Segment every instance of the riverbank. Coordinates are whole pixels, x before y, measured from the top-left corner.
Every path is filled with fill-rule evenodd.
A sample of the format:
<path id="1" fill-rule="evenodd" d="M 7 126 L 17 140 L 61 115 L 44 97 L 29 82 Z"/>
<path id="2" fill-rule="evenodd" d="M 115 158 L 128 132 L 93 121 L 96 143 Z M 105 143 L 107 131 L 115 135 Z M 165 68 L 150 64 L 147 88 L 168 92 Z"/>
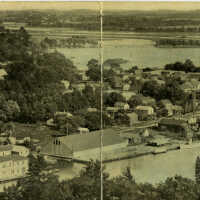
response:
<path id="1" fill-rule="evenodd" d="M 155 150 L 159 148 L 160 147 L 154 147 L 143 144 L 142 145 L 130 146 L 126 147 L 128 148 L 120 149 L 120 151 L 119 152 L 115 152 L 103 155 L 103 163 L 107 163 L 115 161 L 123 160 L 128 159 L 135 158 L 147 155 L 154 154 Z M 181 147 L 180 146 L 179 144 L 170 144 L 165 146 L 166 150 L 167 151 L 162 153 L 166 153 L 169 151 L 177 150 Z"/>
<path id="2" fill-rule="evenodd" d="M 200 45 L 155 45 L 156 48 L 200 48 Z"/>

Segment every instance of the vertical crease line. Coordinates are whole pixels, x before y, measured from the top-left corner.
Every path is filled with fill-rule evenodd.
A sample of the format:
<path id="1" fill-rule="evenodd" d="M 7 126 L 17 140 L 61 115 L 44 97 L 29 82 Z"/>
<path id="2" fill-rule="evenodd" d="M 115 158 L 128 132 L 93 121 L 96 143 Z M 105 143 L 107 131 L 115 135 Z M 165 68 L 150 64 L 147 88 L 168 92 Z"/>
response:
<path id="1" fill-rule="evenodd" d="M 101 198 L 99 199 L 103 200 L 103 151 L 102 153 L 103 149 L 103 3 L 104 2 L 100 1 L 100 32 L 100 57 L 101 73 L 101 84 L 100 82 L 101 88 L 101 113 L 101 126 L 100 143 L 100 162 L 101 178 L 100 176 L 101 182 Z"/>

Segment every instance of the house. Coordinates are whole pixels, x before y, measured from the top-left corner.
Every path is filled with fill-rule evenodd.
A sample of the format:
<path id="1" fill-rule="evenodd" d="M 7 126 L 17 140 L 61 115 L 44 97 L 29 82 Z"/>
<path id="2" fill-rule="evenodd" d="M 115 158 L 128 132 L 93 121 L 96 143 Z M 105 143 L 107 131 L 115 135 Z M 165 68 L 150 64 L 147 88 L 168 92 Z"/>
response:
<path id="1" fill-rule="evenodd" d="M 80 134 L 84 134 L 89 133 L 89 129 L 87 128 L 79 127 L 78 130 Z"/>
<path id="2" fill-rule="evenodd" d="M 75 134 L 66 136 L 58 137 L 52 137 L 48 143 L 48 144 L 43 146 L 41 150 L 41 154 L 47 156 L 57 156 L 76 159 L 85 161 L 100 159 L 100 150 L 101 142 L 100 138 L 102 132 L 100 131 L 95 131 L 85 134 Z M 111 153 L 122 148 L 126 147 L 128 144 L 128 140 L 120 137 L 121 136 L 117 135 L 113 129 L 104 129 L 103 132 L 102 142 L 103 146 L 102 148 L 103 154 L 106 153 Z"/>
<path id="3" fill-rule="evenodd" d="M 161 86 L 164 85 L 165 85 L 165 81 L 160 79 L 154 79 L 154 80 L 157 84 Z"/>
<path id="4" fill-rule="evenodd" d="M 119 76 L 114 76 L 113 84 L 113 88 L 116 89 L 121 89 L 123 86 L 123 81 L 121 77 Z"/>
<path id="5" fill-rule="evenodd" d="M 176 79 L 178 78 L 183 81 L 186 81 L 187 77 L 185 72 L 183 71 L 175 71 L 172 76 Z"/>
<path id="6" fill-rule="evenodd" d="M 162 107 L 172 107 L 173 105 L 170 100 L 166 99 L 161 100 L 159 101 L 159 105 Z"/>
<path id="7" fill-rule="evenodd" d="M 159 125 L 158 128 L 163 131 L 163 130 L 167 130 L 175 134 L 177 136 L 182 137 L 186 138 L 185 137 L 189 138 L 187 137 L 192 137 L 192 134 L 190 130 L 189 129 L 187 122 L 185 120 L 173 118 L 164 118 L 159 121 Z"/>
<path id="8" fill-rule="evenodd" d="M 143 112 L 147 114 L 147 115 L 151 115 L 154 114 L 154 109 L 150 106 L 137 106 L 136 109 L 136 111 L 140 113 L 141 112 Z"/>
<path id="9" fill-rule="evenodd" d="M 131 126 L 133 126 L 137 121 L 138 123 L 138 117 L 137 113 L 133 112 L 132 113 L 128 113 L 127 116 L 129 117 L 130 125 Z"/>
<path id="10" fill-rule="evenodd" d="M 116 102 L 114 106 L 120 110 L 126 110 L 124 111 L 129 110 L 130 107 L 128 103 L 122 102 Z"/>
<path id="11" fill-rule="evenodd" d="M 54 115 L 55 117 L 60 116 L 64 116 L 69 117 L 69 118 L 73 116 L 71 113 L 67 112 L 63 111 L 65 112 L 61 112 L 57 111 Z"/>
<path id="12" fill-rule="evenodd" d="M 117 113 L 119 109 L 120 108 L 115 107 L 106 107 L 107 116 L 113 119 L 114 119 L 116 111 Z"/>
<path id="13" fill-rule="evenodd" d="M 97 108 L 93 108 L 89 107 L 88 109 L 87 107 L 87 112 L 97 112 L 98 111 Z"/>
<path id="14" fill-rule="evenodd" d="M 113 67 L 112 70 L 118 75 L 120 75 L 122 70 L 120 69 L 122 68 Z"/>
<path id="15" fill-rule="evenodd" d="M 177 117 L 174 117 L 174 119 L 178 120 L 182 120 L 191 125 L 193 125 L 197 123 L 197 118 L 193 115 L 189 114 L 187 115 L 188 114 Z"/>
<path id="16" fill-rule="evenodd" d="M 143 72 L 143 70 L 141 69 L 136 69 L 134 72 L 135 75 L 137 75 L 141 76 Z"/>
<path id="17" fill-rule="evenodd" d="M 144 141 L 144 138 L 149 137 L 150 134 L 149 133 L 148 129 L 144 129 L 138 128 L 139 129 L 135 129 L 130 131 L 121 132 L 120 135 L 121 137 L 126 138 L 128 139 L 129 145 L 140 144 Z"/>
<path id="18" fill-rule="evenodd" d="M 126 91 L 130 90 L 130 84 L 124 84 L 123 86 L 123 90 Z"/>
<path id="19" fill-rule="evenodd" d="M 19 155 L 19 156 L 26 157 L 28 156 L 30 152 L 29 149 L 23 146 L 16 145 L 12 145 L 12 152 Z"/>
<path id="20" fill-rule="evenodd" d="M 7 71 L 6 73 L 5 69 L 0 69 L 0 80 L 4 80 L 5 78 L 6 75 L 7 77 Z"/>
<path id="21" fill-rule="evenodd" d="M 121 91 L 117 89 L 107 89 L 109 90 L 104 90 L 105 95 L 106 94 L 115 93 L 121 93 Z"/>
<path id="22" fill-rule="evenodd" d="M 141 132 L 141 136 L 145 138 L 145 137 L 149 137 L 150 135 L 149 130 L 147 128 L 145 129 Z"/>
<path id="23" fill-rule="evenodd" d="M 86 74 L 86 71 L 84 70 L 79 70 L 78 73 L 81 78 L 81 80 L 85 81 L 89 80 L 89 78 Z"/>
<path id="24" fill-rule="evenodd" d="M 64 90 L 62 94 L 65 95 L 65 94 L 69 94 L 73 93 L 74 90 L 72 89 L 67 89 L 69 90 Z"/>
<path id="25" fill-rule="evenodd" d="M 160 112 L 162 116 L 172 116 L 173 114 L 173 105 L 170 100 L 166 99 L 161 100 L 159 103 L 158 102 L 160 108 L 161 108 Z"/>
<path id="26" fill-rule="evenodd" d="M 124 73 L 123 75 L 122 73 L 122 77 L 123 81 L 125 81 L 129 80 L 130 74 L 131 73 L 126 74 L 128 73 Z"/>
<path id="27" fill-rule="evenodd" d="M 156 100 L 154 98 L 150 97 L 146 97 L 141 95 L 140 97 L 141 105 L 146 106 L 152 106 L 156 104 Z"/>
<path id="28" fill-rule="evenodd" d="M 28 170 L 28 158 L 25 156 L 21 156 L 18 154 L 12 154 L 12 151 L 13 149 L 11 145 L 1 145 L 0 148 L 0 181 L 10 180 L 26 176 L 26 174 Z"/>
<path id="29" fill-rule="evenodd" d="M 176 114 L 179 115 L 183 113 L 183 108 L 182 107 L 177 105 L 173 105 L 172 107 L 173 113 L 175 116 Z"/>
<path id="30" fill-rule="evenodd" d="M 186 93 L 191 93 L 193 91 L 199 91 L 200 89 L 200 81 L 199 81 L 195 79 L 191 79 L 191 80 L 185 82 L 179 87 Z"/>
<path id="31" fill-rule="evenodd" d="M 65 88 L 65 90 L 68 90 L 70 85 L 70 82 L 66 80 L 62 80 L 61 83 L 63 83 L 63 84 Z"/>
<path id="32" fill-rule="evenodd" d="M 138 119 L 140 120 L 144 120 L 149 119 L 149 117 L 154 115 L 154 109 L 150 106 L 137 106 L 135 109 L 135 111 L 138 115 Z"/>
<path id="33" fill-rule="evenodd" d="M 55 124 L 53 118 L 50 119 L 46 121 L 46 125 L 50 127 L 55 127 Z"/>
<path id="34" fill-rule="evenodd" d="M 172 107 L 168 106 L 164 107 L 162 107 L 158 110 L 156 111 L 158 116 L 161 117 L 168 117 L 173 115 L 173 112 Z"/>
<path id="35" fill-rule="evenodd" d="M 132 91 L 122 91 L 121 94 L 125 99 L 127 101 L 129 101 L 130 100 L 132 96 L 136 96 L 136 93 Z"/>
<path id="36" fill-rule="evenodd" d="M 118 111 L 120 109 L 117 107 L 106 107 L 106 111 L 109 113 L 114 113 Z"/>
<path id="37" fill-rule="evenodd" d="M 71 86 L 72 88 L 77 90 L 81 92 L 85 89 L 85 84 L 83 83 L 73 83 L 75 84 L 71 84 Z"/>

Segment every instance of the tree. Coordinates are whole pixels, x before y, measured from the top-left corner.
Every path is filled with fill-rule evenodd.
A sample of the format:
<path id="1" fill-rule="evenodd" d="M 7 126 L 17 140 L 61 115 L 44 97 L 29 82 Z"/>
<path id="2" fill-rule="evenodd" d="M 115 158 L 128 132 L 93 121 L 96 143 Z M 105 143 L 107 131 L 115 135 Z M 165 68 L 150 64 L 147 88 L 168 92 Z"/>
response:
<path id="1" fill-rule="evenodd" d="M 129 180 L 130 182 L 134 182 L 134 180 L 133 176 L 131 172 L 131 168 L 130 167 L 126 167 L 125 171 L 123 171 L 123 176 Z"/>
<path id="2" fill-rule="evenodd" d="M 127 114 L 122 111 L 118 111 L 116 114 L 114 119 L 117 124 L 120 125 L 126 125 L 126 126 L 130 124 L 130 120 Z"/>
<path id="3" fill-rule="evenodd" d="M 86 85 L 85 89 L 83 91 L 83 96 L 84 94 L 87 100 L 88 100 L 89 104 L 91 107 L 95 107 L 95 92 L 91 86 L 87 85 Z"/>
<path id="4" fill-rule="evenodd" d="M 101 113 L 99 112 L 89 112 L 84 115 L 85 121 L 85 127 L 89 129 L 91 131 L 100 130 L 101 128 L 101 123 L 100 125 L 101 117 Z M 103 112 L 103 122 L 104 126 L 110 126 L 112 124 L 112 120 L 105 114 Z"/>
<path id="5" fill-rule="evenodd" d="M 157 194 L 157 199 L 172 200 L 172 199 L 181 200 L 186 199 L 195 200 L 199 199 L 199 189 L 195 182 L 189 179 L 181 177 L 182 176 L 174 176 L 176 177 L 168 178 L 167 178 L 165 182 L 160 184 L 159 185 L 156 190 L 158 195 Z"/>
<path id="6" fill-rule="evenodd" d="M 96 81 L 100 81 L 101 79 L 101 69 L 99 64 L 97 60 L 95 59 L 90 59 L 92 60 L 88 61 L 87 67 L 88 65 L 88 72 L 87 70 L 86 75 L 91 79 L 89 80 Z"/>
<path id="7" fill-rule="evenodd" d="M 200 181 L 200 157 L 198 156 L 196 160 L 195 171 L 195 175 L 196 181 L 199 185 Z"/>
<path id="8" fill-rule="evenodd" d="M 113 107 L 114 106 L 116 102 L 125 102 L 125 98 L 119 93 L 113 92 L 107 95 L 105 95 L 105 97 L 104 102 L 105 106 L 109 106 Z"/>

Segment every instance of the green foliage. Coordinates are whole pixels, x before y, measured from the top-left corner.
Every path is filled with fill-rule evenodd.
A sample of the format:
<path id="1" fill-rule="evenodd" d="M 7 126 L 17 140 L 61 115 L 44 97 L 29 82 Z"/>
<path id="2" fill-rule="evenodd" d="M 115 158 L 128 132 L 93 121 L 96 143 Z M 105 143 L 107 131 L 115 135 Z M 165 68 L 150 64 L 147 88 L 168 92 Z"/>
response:
<path id="1" fill-rule="evenodd" d="M 127 127 L 130 123 L 130 120 L 126 113 L 123 111 L 118 111 L 115 116 L 115 122 L 119 125 L 127 125 Z"/>
<path id="2" fill-rule="evenodd" d="M 15 32 L 1 33 L 0 37 L 2 40 L 2 45 L 0 48 L 0 62 L 1 60 L 1 54 L 4 58 L 4 61 L 8 63 L 5 69 L 7 73 L 5 80 L 1 81 L 0 89 L 1 93 L 0 100 L 1 104 L 0 109 L 0 120 L 5 121 L 14 120 L 12 121 L 29 122 L 43 121 L 52 117 L 53 113 L 64 108 L 69 109 L 65 102 L 65 96 L 63 100 L 64 87 L 60 80 L 67 80 L 71 82 L 78 80 L 76 69 L 72 62 L 63 55 L 57 52 L 49 53 L 41 50 L 41 46 L 36 45 L 31 41 L 29 36 L 25 29 L 22 28 Z M 74 103 L 71 109 L 79 109 L 83 104 L 87 107 L 87 100 L 83 100 L 83 98 L 79 100 L 80 95 L 75 92 L 73 97 Z M 76 102 L 83 102 L 82 105 Z M 21 55 L 15 55 L 16 52 Z"/>
<path id="3" fill-rule="evenodd" d="M 78 200 L 82 199 L 93 200 L 101 200 L 101 165 L 99 161 L 90 161 L 80 173 L 79 175 L 71 179 L 59 182 L 57 177 L 51 174 L 45 173 L 47 174 L 41 173 L 42 166 L 38 163 L 39 159 L 34 159 L 32 166 L 30 176 L 20 182 L 15 186 L 8 188 L 0 196 L 2 200 L 36 200 L 34 199 L 43 200 Z M 105 167 L 102 165 L 103 191 L 103 199 L 108 200 L 112 199 L 119 200 L 188 200 L 198 200 L 200 197 L 200 190 L 199 186 L 195 181 L 179 176 L 168 178 L 163 182 L 155 186 L 149 183 L 141 184 L 136 183 L 131 173 L 130 168 L 126 169 L 120 177 L 109 178 L 109 174 L 105 172 Z"/>
<path id="4" fill-rule="evenodd" d="M 125 102 L 125 98 L 119 93 L 113 92 L 107 95 L 103 95 L 105 96 L 104 99 L 104 104 L 105 106 L 109 106 L 113 107 L 114 106 L 116 102 Z"/>
<path id="5" fill-rule="evenodd" d="M 92 60 L 88 61 L 87 67 L 88 65 L 88 72 L 87 70 L 86 75 L 91 79 L 89 80 L 96 81 L 100 81 L 101 79 L 101 69 L 99 64 L 97 60 L 95 59 L 90 59 Z"/>
<path id="6" fill-rule="evenodd" d="M 196 160 L 195 171 L 195 175 L 196 181 L 199 185 L 200 181 L 200 157 L 198 156 Z"/>
<path id="7" fill-rule="evenodd" d="M 89 112 L 84 115 L 85 121 L 85 127 L 89 129 L 91 131 L 100 130 L 101 128 L 101 123 L 99 123 L 101 120 L 101 113 L 99 112 Z M 112 124 L 112 120 L 105 114 L 103 112 L 103 125 L 106 126 L 110 126 Z"/>
<path id="8" fill-rule="evenodd" d="M 189 59 L 188 58 L 185 62 L 185 63 L 178 62 L 171 64 L 169 64 L 165 65 L 165 69 L 167 70 L 182 71 L 187 72 L 185 73 L 190 72 L 200 72 L 200 68 L 194 65 L 192 61 Z"/>

